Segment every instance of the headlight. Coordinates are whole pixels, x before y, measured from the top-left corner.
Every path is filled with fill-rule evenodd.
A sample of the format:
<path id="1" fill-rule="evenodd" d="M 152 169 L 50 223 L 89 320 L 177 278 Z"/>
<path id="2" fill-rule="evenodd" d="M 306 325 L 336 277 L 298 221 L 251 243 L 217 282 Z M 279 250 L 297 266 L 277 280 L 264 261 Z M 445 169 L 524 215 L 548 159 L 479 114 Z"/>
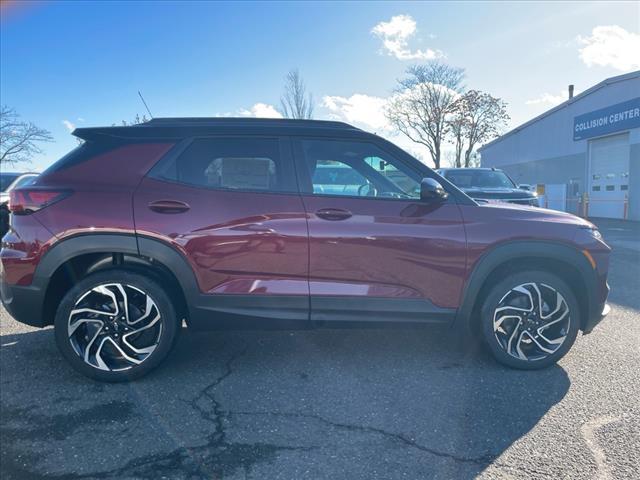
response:
<path id="1" fill-rule="evenodd" d="M 603 241 L 603 237 L 602 235 L 597 228 L 593 227 L 584 227 L 583 230 L 589 234 L 592 237 L 597 240 Z"/>

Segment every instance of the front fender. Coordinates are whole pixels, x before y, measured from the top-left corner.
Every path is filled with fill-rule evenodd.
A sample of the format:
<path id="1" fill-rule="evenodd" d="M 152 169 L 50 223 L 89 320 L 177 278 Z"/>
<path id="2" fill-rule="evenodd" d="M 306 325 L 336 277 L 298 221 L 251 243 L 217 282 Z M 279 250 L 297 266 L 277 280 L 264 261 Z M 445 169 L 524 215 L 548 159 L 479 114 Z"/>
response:
<path id="1" fill-rule="evenodd" d="M 550 260 L 574 268 L 581 277 L 586 288 L 586 302 L 583 303 L 584 298 L 579 298 L 579 303 L 585 305 L 587 310 L 582 321 L 583 329 L 586 321 L 592 317 L 597 309 L 597 274 L 585 256 L 577 249 L 565 244 L 546 241 L 512 241 L 507 243 L 496 245 L 483 254 L 476 262 L 469 274 L 462 294 L 461 304 L 456 317 L 456 325 L 468 327 L 478 301 L 483 299 L 478 298 L 488 278 L 497 268 L 506 263 L 519 259 L 533 259 Z M 577 284 L 571 287 L 578 288 Z"/>

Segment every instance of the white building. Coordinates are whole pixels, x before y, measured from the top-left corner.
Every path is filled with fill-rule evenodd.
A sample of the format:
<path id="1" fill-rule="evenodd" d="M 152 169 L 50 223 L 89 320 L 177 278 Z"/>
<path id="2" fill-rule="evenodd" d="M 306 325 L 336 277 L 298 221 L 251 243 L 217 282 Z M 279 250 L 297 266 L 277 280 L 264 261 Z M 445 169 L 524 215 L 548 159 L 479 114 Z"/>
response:
<path id="1" fill-rule="evenodd" d="M 502 168 L 518 183 L 539 185 L 540 193 L 544 194 L 549 207 L 579 213 L 585 212 L 591 217 L 626 218 L 640 221 L 640 70 L 631 73 L 607 79 L 485 145 L 480 149 L 482 166 Z"/>

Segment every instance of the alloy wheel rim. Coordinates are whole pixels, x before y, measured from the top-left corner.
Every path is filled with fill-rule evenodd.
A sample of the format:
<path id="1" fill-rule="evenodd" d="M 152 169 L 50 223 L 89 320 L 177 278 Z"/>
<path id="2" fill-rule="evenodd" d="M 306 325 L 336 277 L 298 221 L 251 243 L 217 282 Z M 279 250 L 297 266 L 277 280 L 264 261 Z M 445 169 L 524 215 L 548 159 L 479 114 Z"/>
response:
<path id="1" fill-rule="evenodd" d="M 144 362 L 158 346 L 162 333 L 162 323 L 159 309 L 151 297 L 143 291 L 130 285 L 118 283 L 106 283 L 94 287 L 80 296 L 68 317 L 67 330 L 69 340 L 74 351 L 87 364 L 100 370 L 109 371 L 121 371 L 130 369 Z"/>
<path id="2" fill-rule="evenodd" d="M 525 361 L 536 361 L 544 359 L 556 352 L 563 344 L 568 334 L 571 320 L 570 309 L 564 297 L 555 289 L 547 284 L 530 282 L 521 284 L 508 291 L 501 299 L 493 313 L 493 326 L 494 334 L 499 346 L 512 357 Z"/>

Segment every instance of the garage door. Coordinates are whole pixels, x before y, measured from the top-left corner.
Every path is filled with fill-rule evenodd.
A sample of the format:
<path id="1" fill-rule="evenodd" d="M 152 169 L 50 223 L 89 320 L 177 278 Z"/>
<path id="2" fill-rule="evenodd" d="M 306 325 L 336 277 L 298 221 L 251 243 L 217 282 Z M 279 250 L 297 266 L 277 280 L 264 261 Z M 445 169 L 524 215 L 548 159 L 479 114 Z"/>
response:
<path id="1" fill-rule="evenodd" d="M 590 141 L 589 150 L 590 159 L 589 188 L 589 216 L 593 217 L 624 218 L 624 205 L 625 197 L 628 193 L 629 177 L 629 160 L 630 152 L 628 138 L 628 134 L 623 134 Z"/>

